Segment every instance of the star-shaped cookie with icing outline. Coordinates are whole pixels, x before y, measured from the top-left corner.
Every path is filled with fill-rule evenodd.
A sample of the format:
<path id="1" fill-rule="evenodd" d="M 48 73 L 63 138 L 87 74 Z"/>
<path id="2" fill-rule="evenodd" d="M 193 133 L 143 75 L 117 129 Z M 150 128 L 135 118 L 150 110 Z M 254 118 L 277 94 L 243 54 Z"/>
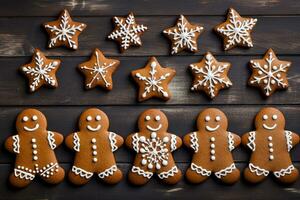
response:
<path id="1" fill-rule="evenodd" d="M 69 12 L 67 10 L 63 10 L 57 20 L 45 23 L 43 25 L 49 35 L 50 39 L 48 46 L 50 48 L 58 47 L 61 46 L 65 46 L 74 50 L 78 49 L 78 38 L 81 33 L 86 27 L 87 25 L 83 23 L 73 21 L 70 16 Z"/>
<path id="2" fill-rule="evenodd" d="M 58 59 L 47 59 L 43 53 L 38 49 L 36 48 L 32 57 L 32 59 L 30 63 L 23 65 L 20 69 L 23 74 L 28 78 L 29 82 L 29 84 L 30 92 L 34 92 L 44 85 L 49 86 L 54 88 L 58 87 L 58 83 L 55 75 L 58 68 L 59 68 L 61 61 Z"/>
<path id="3" fill-rule="evenodd" d="M 170 28 L 165 29 L 163 32 L 167 38 L 168 37 L 171 40 L 172 44 L 172 49 L 171 54 L 175 54 L 180 52 L 184 50 L 188 50 L 192 52 L 197 52 L 198 50 L 197 40 L 200 35 L 203 31 L 203 27 L 198 25 L 189 23 L 189 21 L 182 15 L 181 14 L 179 18 L 177 21 L 175 26 Z"/>
<path id="4" fill-rule="evenodd" d="M 230 8 L 228 12 L 227 19 L 225 22 L 220 24 L 215 27 L 215 31 L 224 38 L 224 50 L 229 50 L 237 46 L 248 47 L 253 47 L 253 45 L 251 35 L 252 30 L 256 24 L 257 20 L 258 19 L 250 18 L 244 18 L 239 15 L 239 13 L 232 8 Z"/>
<path id="5" fill-rule="evenodd" d="M 190 67 L 189 67 L 194 77 L 193 86 L 192 84 L 191 90 L 194 91 L 203 91 L 212 99 L 218 95 L 220 89 L 229 88 L 232 84 L 229 78 L 228 77 L 228 72 L 231 66 L 232 65 L 228 62 L 218 62 L 213 55 L 209 52 L 207 52 L 204 56 L 204 57 L 200 62 L 191 64 Z"/>
<path id="6" fill-rule="evenodd" d="M 265 96 L 269 96 L 274 93 L 277 89 L 284 89 L 288 88 L 287 72 L 291 64 L 291 62 L 287 61 L 283 61 L 278 59 L 275 53 L 272 49 L 268 49 L 263 58 L 263 59 L 250 60 L 250 66 L 252 70 L 252 74 L 248 82 L 249 86 L 259 87 Z"/>
<path id="7" fill-rule="evenodd" d="M 96 48 L 93 53 L 89 60 L 80 64 L 77 68 L 82 72 L 85 77 L 85 85 L 86 89 L 90 89 L 96 87 L 97 85 L 103 88 L 108 90 L 112 90 L 113 86 L 112 76 L 118 67 L 120 63 L 120 61 L 115 59 L 110 59 L 106 58 L 100 50 Z"/>
<path id="8" fill-rule="evenodd" d="M 168 67 L 161 67 L 161 65 L 160 65 L 155 57 L 151 57 L 148 61 L 145 67 L 137 70 L 132 71 L 131 74 L 136 83 L 139 85 L 139 90 L 138 99 L 139 101 L 143 101 L 149 99 L 153 97 L 159 98 L 165 100 L 165 101 L 170 99 L 171 95 L 170 91 L 169 90 L 168 85 L 173 78 L 177 72 L 173 69 Z"/>

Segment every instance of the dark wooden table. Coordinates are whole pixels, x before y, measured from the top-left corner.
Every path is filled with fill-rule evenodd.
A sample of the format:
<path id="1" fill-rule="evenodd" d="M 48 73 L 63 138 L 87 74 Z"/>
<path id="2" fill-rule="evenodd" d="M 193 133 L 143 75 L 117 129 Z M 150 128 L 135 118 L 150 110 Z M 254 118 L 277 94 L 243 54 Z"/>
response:
<path id="1" fill-rule="evenodd" d="M 16 115 L 23 109 L 33 107 L 40 109 L 48 118 L 49 130 L 54 130 L 66 135 L 76 130 L 78 117 L 83 110 L 92 106 L 98 107 L 106 112 L 111 122 L 110 130 L 120 134 L 124 137 L 137 130 L 136 121 L 139 113 L 148 108 L 158 108 L 163 110 L 169 118 L 169 132 L 182 136 L 195 129 L 195 119 L 201 110 L 208 107 L 219 107 L 226 113 L 229 119 L 229 130 L 241 135 L 245 132 L 253 130 L 253 119 L 258 110 L 267 105 L 276 107 L 283 111 L 287 120 L 287 129 L 300 133 L 299 117 L 300 113 L 300 0 L 213 0 L 175 0 L 171 1 L 151 0 L 134 0 L 130 1 L 120 0 L 94 0 L 90 1 L 78 0 L 53 1 L 3 0 L 0 7 L 0 127 L 2 151 L 0 153 L 0 199 L 111 199 L 115 198 L 138 199 L 300 199 L 300 179 L 291 186 L 280 185 L 270 178 L 258 185 L 249 185 L 243 179 L 233 186 L 225 186 L 211 179 L 200 185 L 192 185 L 183 180 L 174 186 L 163 185 L 155 178 L 143 187 L 132 187 L 125 178 L 119 185 L 111 186 L 104 185 L 95 178 L 88 184 L 82 187 L 74 187 L 67 180 L 56 186 L 49 186 L 38 180 L 34 181 L 29 187 L 17 191 L 9 186 L 7 179 L 13 168 L 14 156 L 3 149 L 4 138 L 16 132 L 14 124 Z M 258 90 L 247 86 L 250 71 L 247 64 L 250 59 L 261 57 L 268 48 L 274 48 L 280 59 L 293 61 L 288 75 L 290 86 L 288 90 L 276 93 L 267 99 L 262 98 Z M 170 86 L 174 97 L 168 103 L 152 99 L 141 104 L 136 101 L 136 86 L 129 77 L 130 71 L 143 66 L 149 56 L 156 56 L 162 65 L 175 67 L 177 74 Z M 188 65 L 201 59 L 205 51 L 211 51 L 218 59 L 232 62 L 232 68 L 229 75 L 234 85 L 228 90 L 223 90 L 215 100 L 211 101 L 203 94 L 189 92 L 192 78 L 187 69 Z M 250 49 L 237 48 L 227 52 L 222 51 L 221 40 L 212 30 L 215 25 L 225 20 L 226 11 L 231 6 L 243 15 L 256 17 L 258 21 L 253 33 L 254 47 Z M 114 90 L 108 93 L 100 89 L 85 91 L 83 87 L 83 78 L 76 68 L 79 63 L 87 59 L 95 47 L 101 48 L 107 56 L 120 59 L 121 65 L 114 77 Z M 33 94 L 29 94 L 26 79 L 16 70 L 23 64 L 29 61 L 34 48 L 40 48 L 49 57 L 62 59 L 62 65 L 57 74 L 60 86 L 56 89 L 42 89 Z M 73 51 L 62 48 L 48 50 L 46 46 L 48 37 L 40 24 L 55 19 L 63 8 L 67 8 L 75 20 L 86 23 L 88 27 L 80 37 L 79 50 Z M 169 41 L 160 34 L 164 28 L 172 26 L 180 14 L 186 15 L 190 21 L 204 26 L 205 32 L 200 36 L 199 43 L 200 52 L 195 54 L 183 53 L 177 56 L 169 56 Z M 142 48 L 130 49 L 123 54 L 119 53 L 116 43 L 106 40 L 106 36 L 112 31 L 113 27 L 111 20 L 113 16 L 126 15 L 131 11 L 135 12 L 138 22 L 147 25 L 149 29 L 142 38 L 143 44 Z M 125 174 L 131 165 L 134 154 L 124 147 L 117 151 L 116 156 L 119 165 Z M 65 146 L 60 146 L 56 152 L 60 162 L 65 169 L 69 171 L 72 161 L 73 155 Z M 181 169 L 185 170 L 190 161 L 191 155 L 186 148 L 182 148 L 175 153 L 176 161 Z M 247 164 L 249 156 L 245 149 L 239 148 L 233 154 L 238 167 L 242 170 Z M 296 166 L 300 169 L 300 144 L 292 151 L 292 157 Z"/>

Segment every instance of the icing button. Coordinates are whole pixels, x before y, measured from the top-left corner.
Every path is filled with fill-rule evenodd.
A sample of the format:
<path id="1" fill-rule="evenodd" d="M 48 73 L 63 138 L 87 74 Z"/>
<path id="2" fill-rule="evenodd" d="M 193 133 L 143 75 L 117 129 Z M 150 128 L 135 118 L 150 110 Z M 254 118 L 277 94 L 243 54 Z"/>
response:
<path id="1" fill-rule="evenodd" d="M 215 144 L 211 144 L 210 147 L 212 149 L 216 148 L 215 147 Z"/>
<path id="2" fill-rule="evenodd" d="M 36 160 L 34 161 L 38 160 L 38 157 L 37 156 L 33 156 L 33 160 Z"/>
<path id="3" fill-rule="evenodd" d="M 93 154 L 94 156 L 97 155 L 97 151 L 93 151 Z"/>
<path id="4" fill-rule="evenodd" d="M 152 139 L 156 138 L 157 134 L 156 132 L 152 132 L 151 135 L 151 136 Z"/>
<path id="5" fill-rule="evenodd" d="M 34 139 L 33 137 L 31 140 L 32 143 L 35 143 L 36 141 L 35 137 Z"/>
<path id="6" fill-rule="evenodd" d="M 273 147 L 273 143 L 269 143 L 268 145 L 269 147 Z"/>
<path id="7" fill-rule="evenodd" d="M 97 146 L 96 145 L 92 145 L 92 149 L 95 150 L 97 149 Z"/>
<path id="8" fill-rule="evenodd" d="M 270 152 L 272 153 L 274 150 L 273 148 L 270 148 L 269 151 Z"/>
<path id="9" fill-rule="evenodd" d="M 37 154 L 37 150 L 33 150 L 33 154 L 37 155 L 35 154 Z"/>
<path id="10" fill-rule="evenodd" d="M 94 138 L 92 138 L 91 142 L 94 143 L 96 143 L 96 139 Z"/>
<path id="11" fill-rule="evenodd" d="M 272 141 L 272 136 L 269 136 L 268 139 L 270 141 Z"/>
<path id="12" fill-rule="evenodd" d="M 213 156 L 215 154 L 215 150 L 212 149 L 210 152 Z"/>
<path id="13" fill-rule="evenodd" d="M 210 140 L 212 142 L 216 141 L 215 140 L 215 137 L 211 137 Z"/>
<path id="14" fill-rule="evenodd" d="M 274 158 L 273 154 L 272 156 L 271 154 L 269 157 L 270 160 L 273 160 Z"/>
<path id="15" fill-rule="evenodd" d="M 211 156 L 210 158 L 213 162 L 216 158 L 215 156 Z"/>
<path id="16" fill-rule="evenodd" d="M 98 159 L 94 157 L 93 160 L 93 162 L 97 162 L 98 160 Z"/>
<path id="17" fill-rule="evenodd" d="M 35 145 L 34 143 L 32 146 L 33 149 L 36 149 L 37 147 L 36 143 Z"/>

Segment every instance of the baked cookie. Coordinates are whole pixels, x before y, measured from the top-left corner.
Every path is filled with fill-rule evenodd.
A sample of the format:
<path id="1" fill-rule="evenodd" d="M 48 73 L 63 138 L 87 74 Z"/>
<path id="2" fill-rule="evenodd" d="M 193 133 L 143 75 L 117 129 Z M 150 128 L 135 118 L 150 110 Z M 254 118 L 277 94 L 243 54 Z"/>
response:
<path id="1" fill-rule="evenodd" d="M 147 183 L 155 172 L 161 180 L 165 183 L 170 184 L 174 184 L 178 182 L 181 178 L 182 173 L 177 167 L 173 158 L 172 152 L 179 148 L 182 144 L 181 139 L 177 136 L 173 134 L 167 132 L 168 124 L 168 120 L 164 113 L 159 110 L 155 109 L 148 109 L 141 114 L 138 121 L 139 132 L 129 135 L 126 140 L 126 144 L 128 147 L 136 152 L 136 155 L 133 166 L 128 175 L 129 181 L 136 185 L 143 185 Z"/>
<path id="2" fill-rule="evenodd" d="M 39 89 L 43 85 L 55 88 L 58 87 L 58 83 L 55 75 L 57 70 L 60 66 L 61 61 L 58 59 L 47 59 L 43 53 L 38 49 L 36 48 L 32 57 L 32 58 L 31 62 L 24 65 L 20 68 L 21 72 L 28 78 L 29 82 L 29 86 L 30 92 L 34 92 Z"/>
<path id="3" fill-rule="evenodd" d="M 225 22 L 220 24 L 215 27 L 215 31 L 221 36 L 223 37 L 224 41 L 224 50 L 229 50 L 237 46 L 248 47 L 253 47 L 253 45 L 251 35 L 252 30 L 256 24 L 257 20 L 258 19 L 250 18 L 244 18 L 239 15 L 239 13 L 232 8 L 229 8 L 227 19 Z"/>
<path id="4" fill-rule="evenodd" d="M 244 173 L 245 179 L 252 183 L 257 183 L 263 180 L 272 172 L 275 177 L 280 181 L 284 183 L 291 183 L 297 180 L 299 172 L 293 165 L 289 152 L 295 145 L 299 143 L 299 136 L 293 132 L 285 130 L 285 119 L 283 114 L 278 109 L 269 107 L 260 110 L 255 119 L 255 126 L 256 130 L 245 134 L 242 138 L 242 143 L 252 151 L 249 164 Z"/>
<path id="5" fill-rule="evenodd" d="M 186 173 L 186 178 L 193 183 L 200 183 L 206 180 L 212 173 L 223 182 L 228 184 L 232 184 L 238 181 L 240 177 L 240 172 L 235 166 L 231 151 L 233 151 L 242 142 L 239 136 L 228 131 L 227 132 L 228 122 L 227 117 L 221 110 L 213 108 L 207 108 L 198 115 L 197 124 L 198 131 L 187 134 L 184 138 L 184 144 L 188 147 L 192 149 L 194 153 L 191 164 Z"/>
<path id="6" fill-rule="evenodd" d="M 79 131 L 71 134 L 67 136 L 65 142 L 68 147 L 76 152 L 75 157 L 74 164 L 68 175 L 70 181 L 77 185 L 82 185 L 87 183 L 92 177 L 95 172 L 100 179 L 109 184 L 114 184 L 119 182 L 122 178 L 122 173 L 120 169 L 118 169 L 113 152 L 115 152 L 123 143 L 123 138 L 115 133 L 108 131 L 109 125 L 109 120 L 106 114 L 102 111 L 96 108 L 92 108 L 84 111 L 81 115 L 79 121 Z"/>
<path id="7" fill-rule="evenodd" d="M 86 24 L 78 22 L 73 21 L 70 16 L 68 11 L 67 10 L 63 10 L 60 15 L 58 19 L 58 20 L 45 23 L 43 25 L 49 35 L 50 39 L 49 44 L 48 42 L 48 47 L 51 48 L 62 46 L 66 46 L 67 47 L 75 50 L 78 49 L 78 38 L 81 33 L 87 26 Z"/>
<path id="8" fill-rule="evenodd" d="M 252 70 L 252 74 L 248 82 L 249 86 L 259 87 L 265 96 L 269 96 L 274 93 L 277 89 L 284 89 L 288 88 L 287 72 L 291 64 L 291 62 L 287 61 L 283 61 L 278 59 L 274 51 L 270 48 L 266 53 L 262 59 L 251 60 L 250 62 L 250 66 Z"/>
<path id="9" fill-rule="evenodd" d="M 13 186 L 21 188 L 27 186 L 34 179 L 36 175 L 39 175 L 41 179 L 50 184 L 56 184 L 62 181 L 64 178 L 65 173 L 63 168 L 59 166 L 55 154 L 54 149 L 58 147 L 63 141 L 63 137 L 61 134 L 47 130 L 47 121 L 44 115 L 39 111 L 35 109 L 25 109 L 17 116 L 16 123 L 16 129 L 18 133 L 8 138 L 5 142 L 5 148 L 12 153 L 16 153 L 16 158 L 14 172 L 10 175 L 9 180 Z"/>
<path id="10" fill-rule="evenodd" d="M 146 26 L 137 24 L 135 20 L 135 18 L 132 12 L 125 18 L 121 17 L 116 17 L 116 15 L 113 19 L 114 25 L 115 23 L 115 28 L 112 33 L 108 36 L 109 39 L 117 41 L 120 45 L 120 49 L 122 53 L 123 52 L 129 48 L 131 46 L 141 46 L 142 42 L 140 36 L 148 29 Z"/>
<path id="11" fill-rule="evenodd" d="M 168 85 L 173 78 L 177 72 L 173 69 L 168 67 L 161 67 L 155 57 L 151 57 L 144 68 L 132 71 L 131 74 L 134 80 L 139 86 L 139 90 L 138 99 L 139 101 L 143 101 L 149 99 L 153 97 L 159 98 L 165 100 L 165 101 L 170 99 L 171 98 L 171 94 L 169 90 Z"/>
<path id="12" fill-rule="evenodd" d="M 198 50 L 197 40 L 199 36 L 203 31 L 204 28 L 202 26 L 194 24 L 190 24 L 188 20 L 182 15 L 181 14 L 179 18 L 177 21 L 176 25 L 173 27 L 165 29 L 163 32 L 167 38 L 168 37 L 171 40 L 172 44 L 172 49 L 171 54 L 175 54 L 180 52 L 184 50 L 188 50 L 192 52 L 197 52 Z"/>
<path id="13" fill-rule="evenodd" d="M 192 84 L 191 90 L 194 91 L 203 91 L 212 99 L 218 95 L 220 89 L 229 88 L 232 84 L 229 78 L 228 77 L 228 72 L 231 66 L 232 65 L 228 62 L 218 62 L 213 55 L 209 52 L 207 52 L 204 56 L 204 57 L 200 62 L 191 64 L 190 67 L 189 67 L 194 77 L 193 86 Z"/>
<path id="14" fill-rule="evenodd" d="M 120 61 L 119 60 L 111 59 L 106 58 L 100 50 L 96 48 L 93 53 L 91 57 L 88 61 L 81 63 L 78 67 L 78 68 L 82 73 L 85 77 L 85 85 L 86 89 L 90 89 L 95 87 L 98 85 L 103 88 L 107 90 L 112 90 L 113 86 L 112 76 L 115 71 L 118 67 L 120 63 Z"/>

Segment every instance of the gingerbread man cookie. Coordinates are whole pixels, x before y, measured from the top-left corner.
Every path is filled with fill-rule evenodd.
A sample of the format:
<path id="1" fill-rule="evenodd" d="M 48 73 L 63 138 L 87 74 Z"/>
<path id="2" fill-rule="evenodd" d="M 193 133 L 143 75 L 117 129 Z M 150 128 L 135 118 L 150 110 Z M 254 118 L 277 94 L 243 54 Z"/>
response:
<path id="1" fill-rule="evenodd" d="M 187 134 L 184 138 L 184 144 L 188 147 L 192 149 L 194 153 L 191 164 L 186 173 L 186 178 L 193 183 L 200 183 L 206 180 L 212 173 L 223 182 L 228 184 L 232 184 L 238 181 L 240 177 L 240 172 L 235 166 L 231 151 L 232 151 L 242 142 L 239 136 L 228 131 L 227 132 L 228 122 L 227 117 L 221 110 L 213 108 L 203 110 L 198 116 L 197 123 L 198 131 Z"/>
<path id="2" fill-rule="evenodd" d="M 140 185 L 146 184 L 152 176 L 156 173 L 160 179 L 164 182 L 168 184 L 174 184 L 178 182 L 181 178 L 182 173 L 175 164 L 173 157 L 172 152 L 179 148 L 182 144 L 181 139 L 177 136 L 173 134 L 167 132 L 168 126 L 168 120 L 164 113 L 159 110 L 155 109 L 150 109 L 143 112 L 140 116 L 138 122 L 139 132 L 129 135 L 126 140 L 126 144 L 128 147 L 136 152 L 136 155 L 133 166 L 129 173 L 128 178 L 133 184 Z"/>
<path id="3" fill-rule="evenodd" d="M 255 124 L 256 130 L 245 134 L 242 138 L 242 143 L 252 151 L 249 165 L 244 172 L 245 179 L 252 183 L 257 183 L 262 181 L 272 172 L 275 177 L 282 183 L 291 183 L 297 180 L 299 172 L 293 165 L 289 152 L 295 145 L 299 143 L 299 136 L 291 131 L 285 130 L 285 119 L 283 114 L 278 109 L 269 107 L 260 110 L 255 119 Z"/>
<path id="4" fill-rule="evenodd" d="M 92 108 L 84 111 L 81 115 L 79 121 L 79 131 L 71 134 L 67 136 L 65 142 L 68 147 L 76 152 L 74 164 L 68 175 L 70 181 L 77 185 L 82 185 L 87 183 L 92 177 L 95 172 L 100 179 L 107 183 L 112 184 L 118 183 L 122 178 L 122 173 L 120 169 L 118 169 L 113 152 L 115 152 L 123 143 L 123 138 L 115 133 L 108 131 L 109 125 L 109 120 L 106 114 L 102 111 L 96 108 Z"/>
<path id="5" fill-rule="evenodd" d="M 39 111 L 35 109 L 26 109 L 19 114 L 16 121 L 16 127 L 18 134 L 12 136 L 7 139 L 5 143 L 5 148 L 12 153 L 16 153 L 16 158 L 14 172 L 10 175 L 9 180 L 12 185 L 16 187 L 25 187 L 38 175 L 46 182 L 52 184 L 57 184 L 63 180 L 65 174 L 64 169 L 59 166 L 54 151 L 54 149 L 58 147 L 63 141 L 63 137 L 61 134 L 47 130 L 47 121 L 44 115 Z"/>

